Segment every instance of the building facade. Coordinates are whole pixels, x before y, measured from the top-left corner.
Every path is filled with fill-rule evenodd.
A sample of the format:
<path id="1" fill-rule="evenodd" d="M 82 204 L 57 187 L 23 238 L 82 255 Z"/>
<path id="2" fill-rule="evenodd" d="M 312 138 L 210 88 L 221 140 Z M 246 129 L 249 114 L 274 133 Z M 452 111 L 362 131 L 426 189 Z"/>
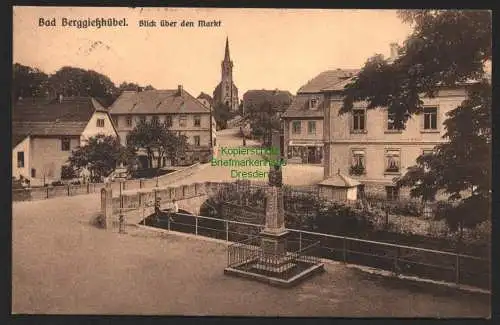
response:
<path id="1" fill-rule="evenodd" d="M 117 132 L 107 111 L 95 98 L 67 97 L 52 100 L 39 100 L 25 99 L 18 101 L 13 109 L 12 122 L 12 176 L 17 179 L 22 178 L 29 181 L 30 186 L 43 186 L 62 179 L 63 169 L 68 166 L 68 159 L 74 149 L 85 144 L 88 138 L 98 135 L 117 136 Z"/>
<path id="2" fill-rule="evenodd" d="M 289 163 L 319 164 L 323 164 L 324 160 L 323 125 L 324 111 L 329 106 L 329 102 L 325 100 L 325 95 L 323 89 L 342 83 L 359 70 L 342 70 L 338 69 L 323 72 L 311 80 L 299 89 L 290 106 L 282 116 L 284 132 L 284 149 Z"/>
<path id="3" fill-rule="evenodd" d="M 237 111 L 239 102 L 238 95 L 238 90 L 234 82 L 233 75 L 233 62 L 230 58 L 229 45 L 228 38 L 226 39 L 225 54 L 224 59 L 221 64 L 221 81 L 216 87 L 213 93 L 214 107 L 223 104 L 229 107 L 231 111 Z"/>
<path id="4" fill-rule="evenodd" d="M 160 167 L 172 165 L 182 165 L 197 162 L 207 161 L 212 157 L 216 143 L 216 134 L 215 121 L 209 108 L 186 91 L 179 84 L 178 89 L 168 90 L 152 90 L 139 92 L 125 91 L 111 106 L 109 110 L 117 129 L 121 143 L 125 146 L 127 145 L 127 136 L 141 120 L 148 121 L 156 119 L 161 123 L 165 123 L 171 130 L 187 137 L 188 147 L 185 155 L 178 157 L 174 162 L 164 158 L 159 166 L 157 160 L 153 159 L 153 167 Z M 143 152 L 139 152 L 140 162 L 143 167 L 147 166 Z"/>
<path id="5" fill-rule="evenodd" d="M 385 108 L 366 109 L 367 103 L 355 103 L 351 113 L 339 115 L 339 111 L 342 105 L 342 97 L 340 89 L 332 89 L 324 91 L 326 106 L 324 121 L 324 148 L 325 152 L 324 167 L 324 180 L 329 179 L 339 172 L 347 175 L 361 182 L 361 191 L 385 196 L 389 199 L 396 199 L 401 196 L 409 196 L 408 189 L 399 189 L 395 187 L 394 179 L 405 174 L 408 168 L 416 164 L 416 158 L 425 152 L 431 152 L 435 146 L 446 141 L 443 137 L 445 130 L 443 124 L 447 113 L 459 106 L 466 97 L 466 87 L 457 89 L 441 89 L 435 98 L 423 98 L 424 104 L 423 112 L 412 116 L 408 121 L 404 130 L 395 130 L 392 117 Z"/>

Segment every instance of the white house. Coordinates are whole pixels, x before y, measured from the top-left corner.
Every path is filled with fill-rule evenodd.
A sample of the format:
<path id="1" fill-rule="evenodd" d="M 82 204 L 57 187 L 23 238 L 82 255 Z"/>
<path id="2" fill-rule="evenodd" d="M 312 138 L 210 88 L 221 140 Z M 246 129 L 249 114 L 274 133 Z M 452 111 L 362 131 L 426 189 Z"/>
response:
<path id="1" fill-rule="evenodd" d="M 80 145 L 84 145 L 88 138 L 100 134 L 117 137 L 118 134 L 107 111 L 96 99 L 88 97 L 73 97 L 63 98 L 54 99 L 19 99 L 12 110 L 12 176 L 16 178 L 22 177 L 30 181 L 31 186 L 42 186 L 61 179 L 61 171 L 67 163 L 72 151 Z"/>

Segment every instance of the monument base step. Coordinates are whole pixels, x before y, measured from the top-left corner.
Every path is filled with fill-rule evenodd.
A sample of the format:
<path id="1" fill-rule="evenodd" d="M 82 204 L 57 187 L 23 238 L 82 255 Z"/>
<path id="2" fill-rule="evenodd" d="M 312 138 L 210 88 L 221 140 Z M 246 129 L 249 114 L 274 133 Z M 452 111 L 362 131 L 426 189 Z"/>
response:
<path id="1" fill-rule="evenodd" d="M 294 268 L 297 265 L 294 263 L 287 263 L 278 265 L 274 264 L 266 263 L 262 262 L 258 262 L 258 263 L 252 266 L 254 269 L 275 273 L 282 273 Z"/>
<path id="2" fill-rule="evenodd" d="M 272 276 L 256 273 L 260 271 L 255 270 L 253 273 L 251 270 L 243 269 L 232 267 L 228 267 L 224 269 L 224 274 L 234 276 L 246 278 L 269 284 L 274 286 L 286 288 L 292 287 L 300 283 L 306 279 L 316 274 L 324 272 L 324 265 L 321 263 L 317 263 L 315 264 L 311 264 L 307 267 L 301 271 L 298 271 L 297 273 L 285 278 L 280 278 L 280 273 L 276 274 L 276 276 Z"/>

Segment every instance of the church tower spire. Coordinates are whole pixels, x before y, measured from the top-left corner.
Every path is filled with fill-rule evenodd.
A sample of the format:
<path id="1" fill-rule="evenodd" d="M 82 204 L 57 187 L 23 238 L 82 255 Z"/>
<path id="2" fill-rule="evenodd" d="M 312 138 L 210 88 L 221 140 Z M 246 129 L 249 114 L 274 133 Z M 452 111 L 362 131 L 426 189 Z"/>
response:
<path id="1" fill-rule="evenodd" d="M 239 102 L 238 96 L 238 92 L 237 88 L 234 83 L 233 76 L 233 63 L 230 58 L 229 41 L 228 37 L 226 37 L 225 51 L 223 60 L 221 63 L 221 81 L 214 91 L 214 103 L 221 103 L 228 106 L 232 110 L 237 110 Z"/>
<path id="2" fill-rule="evenodd" d="M 226 41 L 225 52 L 224 61 L 230 61 L 230 60 L 229 43 L 228 38 L 227 36 Z"/>

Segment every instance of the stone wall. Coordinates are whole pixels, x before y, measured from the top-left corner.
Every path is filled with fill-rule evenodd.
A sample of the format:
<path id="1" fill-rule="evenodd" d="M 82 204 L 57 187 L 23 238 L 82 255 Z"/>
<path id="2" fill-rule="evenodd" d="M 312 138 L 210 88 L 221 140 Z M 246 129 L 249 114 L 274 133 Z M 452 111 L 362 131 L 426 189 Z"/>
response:
<path id="1" fill-rule="evenodd" d="M 47 199 L 54 197 L 80 195 L 94 193 L 99 193 L 100 190 L 105 187 L 105 183 L 87 183 L 89 184 L 74 185 L 52 186 L 26 189 L 12 190 L 12 201 L 21 201 Z M 172 183 L 190 176 L 196 172 L 201 168 L 201 164 L 198 163 L 193 165 L 165 175 L 159 176 L 158 179 L 132 179 L 121 182 L 112 182 L 111 187 L 115 196 L 118 195 L 121 185 L 123 191 L 135 190 L 147 188 L 154 188 L 158 183 L 158 186 L 167 186 Z"/>

